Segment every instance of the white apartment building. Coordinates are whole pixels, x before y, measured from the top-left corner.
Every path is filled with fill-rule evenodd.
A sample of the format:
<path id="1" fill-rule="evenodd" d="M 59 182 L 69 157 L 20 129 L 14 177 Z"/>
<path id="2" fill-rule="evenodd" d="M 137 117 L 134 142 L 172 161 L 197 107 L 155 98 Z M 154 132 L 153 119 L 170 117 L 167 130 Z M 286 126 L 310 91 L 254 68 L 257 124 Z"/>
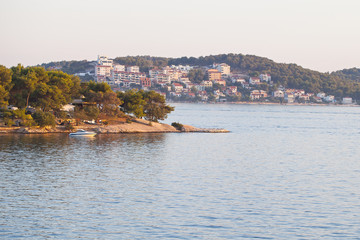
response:
<path id="1" fill-rule="evenodd" d="M 213 82 L 208 80 L 205 80 L 201 82 L 201 86 L 202 85 L 205 87 L 213 87 Z"/>
<path id="2" fill-rule="evenodd" d="M 98 55 L 97 61 L 97 65 L 110 66 L 112 67 L 113 65 L 113 60 L 110 59 L 106 56 L 102 56 Z"/>
<path id="3" fill-rule="evenodd" d="M 125 72 L 125 65 L 116 64 L 113 66 L 113 70 L 116 71 L 121 71 Z"/>
<path id="4" fill-rule="evenodd" d="M 184 65 L 171 65 L 171 68 L 177 70 L 181 71 L 183 73 L 187 73 L 192 69 L 194 68 L 188 65 L 182 66 Z"/>
<path id="5" fill-rule="evenodd" d="M 152 77 L 151 80 L 152 81 L 159 83 L 171 83 L 171 80 L 169 75 L 165 74 L 160 74 L 156 75 L 153 79 Z"/>
<path id="6" fill-rule="evenodd" d="M 180 77 L 179 81 L 185 83 L 190 83 L 191 82 L 188 77 L 187 77 L 181 76 L 183 77 Z"/>
<path id="7" fill-rule="evenodd" d="M 140 72 L 139 67 L 137 66 L 127 66 L 126 69 L 127 72 L 138 73 Z"/>
<path id="8" fill-rule="evenodd" d="M 220 63 L 222 64 L 215 64 L 213 65 L 217 70 L 221 72 L 222 75 L 229 76 L 230 74 L 230 66 L 224 63 Z"/>
<path id="9" fill-rule="evenodd" d="M 123 83 L 124 84 L 125 82 L 130 83 L 140 84 L 140 80 L 143 78 L 146 78 L 146 74 L 145 73 L 135 72 L 114 71 L 113 70 L 112 76 L 114 83 L 117 84 Z"/>
<path id="10" fill-rule="evenodd" d="M 270 82 L 271 80 L 271 76 L 268 74 L 260 74 L 260 76 L 259 77 L 261 82 Z"/>
<path id="11" fill-rule="evenodd" d="M 103 65 L 98 65 L 96 66 L 95 67 L 95 74 L 97 82 L 103 82 L 106 77 L 111 77 L 111 66 Z"/>
<path id="12" fill-rule="evenodd" d="M 169 72 L 170 80 L 173 81 L 178 81 L 180 80 L 182 76 L 182 72 L 180 71 L 174 70 L 176 71 L 173 71 Z"/>
<path id="13" fill-rule="evenodd" d="M 164 74 L 163 70 L 157 69 L 151 69 L 150 71 L 149 69 L 149 74 L 150 78 L 154 78 L 159 74 Z"/>

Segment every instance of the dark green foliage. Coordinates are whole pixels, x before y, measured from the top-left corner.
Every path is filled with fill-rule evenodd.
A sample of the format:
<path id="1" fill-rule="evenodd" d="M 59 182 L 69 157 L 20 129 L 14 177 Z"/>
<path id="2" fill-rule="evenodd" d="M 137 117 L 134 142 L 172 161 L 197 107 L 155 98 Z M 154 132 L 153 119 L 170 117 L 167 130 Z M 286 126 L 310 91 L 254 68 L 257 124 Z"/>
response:
<path id="1" fill-rule="evenodd" d="M 12 74 L 12 83 L 13 87 L 10 92 L 11 98 L 10 96 L 9 102 L 14 105 L 21 108 L 31 105 L 33 107 L 40 108 L 44 111 L 54 110 L 59 112 L 63 105 L 71 102 L 72 98 L 79 95 L 80 83 L 78 78 L 59 71 L 47 71 L 41 67 L 29 67 L 25 68 L 20 64 L 17 66 L 11 68 Z"/>
<path id="2" fill-rule="evenodd" d="M 8 105 L 7 99 L 12 104 L 21 109 L 14 111 L 6 111 L 2 109 L 0 117 L 4 118 L 4 122 L 9 125 L 13 124 L 15 118 L 17 124 L 22 124 L 28 126 L 36 124 L 42 127 L 49 126 L 55 126 L 55 115 L 59 118 L 63 119 L 70 117 L 69 113 L 62 112 L 62 106 L 72 102 L 73 98 L 83 96 L 83 102 L 78 102 L 73 115 L 79 121 L 85 119 L 90 120 L 109 116 L 112 117 L 124 117 L 124 112 L 120 112 L 120 104 L 125 112 L 133 114 L 137 117 L 144 117 L 151 121 L 156 121 L 165 119 L 174 108 L 165 104 L 165 98 L 161 95 L 153 91 L 149 92 L 139 91 L 129 91 L 125 93 L 114 93 L 108 84 L 91 82 L 81 84 L 78 78 L 60 71 L 48 71 L 41 67 L 30 67 L 24 68 L 21 64 L 10 69 L 0 66 L 0 105 Z M 24 114 L 28 106 L 38 110 L 32 116 Z M 72 126 L 65 125 L 66 129 L 71 129 Z M 159 61 L 158 64 L 166 64 Z"/>
<path id="3" fill-rule="evenodd" d="M 360 82 L 360 68 L 352 68 L 350 69 L 346 69 L 338 71 L 331 73 L 331 75 L 337 76 L 345 80 L 348 79 L 355 81 Z"/>
<path id="4" fill-rule="evenodd" d="M 4 122 L 6 126 L 10 127 L 14 125 L 15 125 L 14 119 L 13 121 L 11 118 L 4 118 Z"/>
<path id="5" fill-rule="evenodd" d="M 140 56 L 129 56 L 125 57 L 118 57 L 114 59 L 114 63 L 122 64 L 123 65 L 134 65 L 139 66 L 141 72 L 147 72 L 154 67 L 164 67 L 168 65 L 168 63 L 169 59 L 167 58 L 160 57 Z"/>
<path id="6" fill-rule="evenodd" d="M 12 71 L 4 66 L 0 65 L 0 107 L 2 107 L 8 105 L 8 101 L 10 96 L 10 91 L 13 86 L 11 83 L 12 79 Z"/>
<path id="7" fill-rule="evenodd" d="M 150 91 L 148 92 L 144 92 L 144 99 L 146 103 L 144 107 L 145 119 L 149 120 L 150 121 L 158 122 L 158 120 L 162 120 L 166 119 L 168 114 L 173 111 L 174 111 L 174 107 L 167 105 L 165 101 L 165 97 L 160 94 L 159 94 L 154 91 Z"/>
<path id="8" fill-rule="evenodd" d="M 133 90 L 129 90 L 124 93 L 120 92 L 117 93 L 118 98 L 124 103 L 121 106 L 124 112 L 128 113 L 132 113 L 135 117 L 139 117 L 139 118 L 143 117 L 148 120 L 156 122 L 159 120 L 164 120 L 170 112 L 174 110 L 174 108 L 166 104 L 164 96 L 160 94 L 153 91 L 146 92 L 141 90 L 139 91 Z"/>
<path id="9" fill-rule="evenodd" d="M 176 122 L 174 122 L 170 125 L 172 126 L 178 130 L 181 131 L 183 127 L 183 124 Z"/>
<path id="10" fill-rule="evenodd" d="M 99 115 L 100 111 L 98 107 L 94 106 L 86 106 L 84 109 L 85 114 L 87 115 L 88 119 L 97 119 Z"/>
<path id="11" fill-rule="evenodd" d="M 115 116 L 120 114 L 120 111 L 118 106 L 122 103 L 114 92 L 112 91 L 110 86 L 106 83 L 96 83 L 91 81 L 91 82 L 82 85 L 84 89 L 83 90 L 82 92 L 85 97 L 86 101 L 95 104 L 98 109 L 100 113 L 103 113 L 109 116 Z M 94 113 L 93 110 L 92 113 Z"/>
<path id="12" fill-rule="evenodd" d="M 94 71 L 95 62 L 93 61 L 81 60 L 83 61 L 67 61 L 53 62 L 42 64 L 40 65 L 46 69 L 53 69 L 55 70 L 60 69 L 60 70 L 69 74 L 73 74 L 77 73 L 82 72 Z"/>
<path id="13" fill-rule="evenodd" d="M 188 76 L 189 80 L 194 83 L 200 83 L 204 80 L 206 75 L 204 71 L 201 69 L 193 69 L 189 71 Z"/>
<path id="14" fill-rule="evenodd" d="M 141 91 L 137 91 L 133 89 L 125 92 L 126 93 L 120 92 L 117 93 L 117 97 L 124 103 L 121 104 L 122 110 L 126 113 L 133 114 L 136 118 L 141 118 L 145 116 L 144 111 L 144 107 L 145 103 L 144 98 L 144 91 L 140 90 Z"/>
<path id="15" fill-rule="evenodd" d="M 52 113 L 48 112 L 36 111 L 32 116 L 35 122 L 41 127 L 49 126 L 53 126 L 54 127 L 56 123 L 55 121 L 55 117 Z"/>

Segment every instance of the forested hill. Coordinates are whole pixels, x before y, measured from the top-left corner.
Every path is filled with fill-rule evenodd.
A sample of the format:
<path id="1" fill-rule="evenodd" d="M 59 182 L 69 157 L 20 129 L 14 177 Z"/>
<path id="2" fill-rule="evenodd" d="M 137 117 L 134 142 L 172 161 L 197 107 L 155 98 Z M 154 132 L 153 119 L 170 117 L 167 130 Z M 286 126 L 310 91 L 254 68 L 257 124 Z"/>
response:
<path id="1" fill-rule="evenodd" d="M 94 68 L 97 62 L 93 61 L 82 60 L 80 61 L 64 61 L 56 62 L 44 63 L 40 65 L 46 69 L 57 69 L 69 74 L 73 74 L 83 72 L 87 72 L 94 71 Z"/>
<path id="2" fill-rule="evenodd" d="M 350 96 L 356 99 L 360 99 L 360 83 L 356 77 L 355 71 L 359 72 L 358 68 L 353 71 L 345 70 L 332 73 L 323 73 L 304 68 L 295 64 L 291 64 L 277 63 L 269 59 L 252 55 L 232 54 L 220 54 L 201 57 L 197 58 L 193 57 L 169 58 L 144 56 L 136 56 L 118 57 L 114 59 L 115 63 L 130 65 L 138 65 L 142 71 L 146 72 L 153 67 L 160 67 L 168 65 L 179 65 L 208 66 L 214 63 L 226 63 L 231 66 L 231 72 L 240 72 L 255 76 L 262 73 L 269 73 L 276 84 L 280 84 L 289 88 L 294 88 L 303 89 L 308 92 L 316 93 L 322 91 L 340 98 L 346 96 Z M 68 62 L 64 61 L 55 63 L 41 64 L 46 68 L 55 66 L 63 71 L 71 74 L 93 68 L 95 62 L 81 61 L 72 61 Z"/>
<path id="3" fill-rule="evenodd" d="M 331 74 L 337 76 L 343 79 L 350 79 L 355 81 L 360 82 L 360 68 L 353 68 L 349 69 L 346 69 L 334 72 Z"/>

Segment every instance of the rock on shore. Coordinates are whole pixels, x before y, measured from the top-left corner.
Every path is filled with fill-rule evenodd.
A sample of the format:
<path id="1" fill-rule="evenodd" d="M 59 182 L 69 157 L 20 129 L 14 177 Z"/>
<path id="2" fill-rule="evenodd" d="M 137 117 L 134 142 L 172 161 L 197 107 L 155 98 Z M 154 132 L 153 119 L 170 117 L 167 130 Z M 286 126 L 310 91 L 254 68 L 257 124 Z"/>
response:
<path id="1" fill-rule="evenodd" d="M 196 132 L 213 133 L 228 133 L 229 131 L 225 129 L 214 129 L 202 128 L 198 128 L 188 125 L 183 125 L 182 132 Z"/>

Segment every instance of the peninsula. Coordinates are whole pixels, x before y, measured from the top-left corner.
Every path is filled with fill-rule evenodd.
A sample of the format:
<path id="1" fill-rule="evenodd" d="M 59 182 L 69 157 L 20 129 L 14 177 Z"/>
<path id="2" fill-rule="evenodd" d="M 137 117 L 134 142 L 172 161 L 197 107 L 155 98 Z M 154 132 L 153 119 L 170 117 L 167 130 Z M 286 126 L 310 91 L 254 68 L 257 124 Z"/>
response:
<path id="1" fill-rule="evenodd" d="M 99 134 L 121 134 L 144 133 L 174 133 L 185 132 L 220 133 L 226 133 L 230 131 L 223 129 L 213 129 L 199 128 L 188 125 L 183 125 L 179 128 L 167 124 L 154 122 L 148 123 L 150 122 L 143 119 L 134 119 L 129 122 L 123 121 L 119 121 L 115 124 L 108 125 L 98 124 L 86 124 L 84 123 L 69 130 L 64 126 L 60 126 L 50 127 L 52 126 L 44 127 L 28 127 L 18 126 L 20 127 L 12 126 L 11 127 L 5 126 L 0 126 L 0 134 L 34 134 L 57 133 L 68 133 L 81 129 L 93 131 Z"/>
<path id="2" fill-rule="evenodd" d="M 115 91 L 105 82 L 81 82 L 78 77 L 56 70 L 46 70 L 41 67 L 24 67 L 19 65 L 10 69 L 0 66 L 0 133 L 69 133 L 80 128 L 94 131 L 98 133 L 149 133 L 180 132 L 228 132 L 222 129 L 202 129 L 177 123 L 170 125 L 159 123 L 159 120 L 164 120 L 175 108 L 166 103 L 165 98 L 162 94 L 152 90 L 144 90 L 130 89 L 126 91 Z"/>

